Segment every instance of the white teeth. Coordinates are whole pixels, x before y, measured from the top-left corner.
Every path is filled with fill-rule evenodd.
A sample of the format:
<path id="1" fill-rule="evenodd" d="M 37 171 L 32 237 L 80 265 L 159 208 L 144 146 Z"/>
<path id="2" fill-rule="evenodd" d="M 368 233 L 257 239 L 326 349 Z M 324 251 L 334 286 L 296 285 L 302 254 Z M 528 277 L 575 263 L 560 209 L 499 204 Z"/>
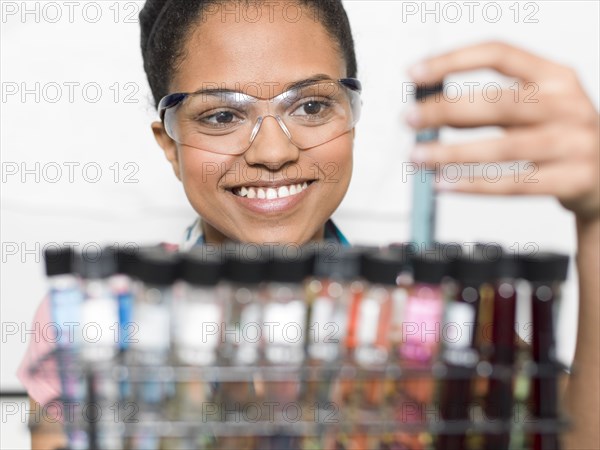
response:
<path id="1" fill-rule="evenodd" d="M 305 183 L 286 186 L 282 186 L 278 188 L 268 188 L 242 187 L 233 190 L 233 193 L 241 197 L 246 197 L 250 199 L 270 199 L 284 198 L 298 194 L 305 190 L 308 186 L 308 182 L 303 182 Z"/>
<path id="2" fill-rule="evenodd" d="M 277 194 L 278 198 L 285 198 L 289 196 L 290 194 L 289 189 L 285 186 L 283 186 L 278 189 Z"/>
<path id="3" fill-rule="evenodd" d="M 276 199 L 278 196 L 278 191 L 272 188 L 268 188 L 266 194 L 267 199 Z"/>

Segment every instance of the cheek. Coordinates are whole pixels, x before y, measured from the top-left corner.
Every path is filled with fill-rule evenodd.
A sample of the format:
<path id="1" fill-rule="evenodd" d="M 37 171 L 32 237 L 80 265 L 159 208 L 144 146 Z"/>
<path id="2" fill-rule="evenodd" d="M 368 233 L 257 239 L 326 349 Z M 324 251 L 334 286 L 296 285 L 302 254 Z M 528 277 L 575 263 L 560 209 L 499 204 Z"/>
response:
<path id="1" fill-rule="evenodd" d="M 325 181 L 331 183 L 334 189 L 337 184 L 340 189 L 346 189 L 349 183 L 351 177 L 353 164 L 353 139 L 351 135 L 347 134 L 331 142 L 324 147 L 321 152 L 315 153 L 315 157 L 316 161 L 323 172 L 325 177 Z"/>
<path id="2" fill-rule="evenodd" d="M 206 196 L 216 191 L 220 180 L 227 169 L 230 157 L 225 157 L 221 155 L 215 155 L 206 152 L 188 148 L 179 148 L 180 171 L 183 184 L 188 196 Z"/>

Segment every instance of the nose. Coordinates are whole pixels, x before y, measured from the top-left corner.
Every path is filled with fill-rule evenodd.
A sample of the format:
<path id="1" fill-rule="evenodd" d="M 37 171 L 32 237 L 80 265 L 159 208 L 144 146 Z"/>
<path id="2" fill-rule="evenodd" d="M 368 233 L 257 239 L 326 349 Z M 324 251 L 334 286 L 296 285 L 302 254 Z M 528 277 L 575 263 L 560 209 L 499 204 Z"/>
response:
<path id="1" fill-rule="evenodd" d="M 251 138 L 252 142 L 249 148 L 244 154 L 244 158 L 249 165 L 262 165 L 271 170 L 277 170 L 289 163 L 298 160 L 300 150 L 293 143 L 286 127 L 280 120 L 271 115 L 267 115 L 258 119 L 256 126 Z"/>

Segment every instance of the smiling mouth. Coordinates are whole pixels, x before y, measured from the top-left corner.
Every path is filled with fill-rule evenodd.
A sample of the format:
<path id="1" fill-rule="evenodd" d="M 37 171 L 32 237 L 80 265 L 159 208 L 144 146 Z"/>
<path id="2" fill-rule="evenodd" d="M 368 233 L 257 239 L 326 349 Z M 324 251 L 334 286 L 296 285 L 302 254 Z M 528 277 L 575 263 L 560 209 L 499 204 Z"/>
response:
<path id="1" fill-rule="evenodd" d="M 270 187 L 266 186 L 265 187 L 253 186 L 241 186 L 231 189 L 231 192 L 235 195 L 239 197 L 251 199 L 270 200 L 291 197 L 300 194 L 312 184 L 314 180 L 301 183 L 277 186 Z"/>

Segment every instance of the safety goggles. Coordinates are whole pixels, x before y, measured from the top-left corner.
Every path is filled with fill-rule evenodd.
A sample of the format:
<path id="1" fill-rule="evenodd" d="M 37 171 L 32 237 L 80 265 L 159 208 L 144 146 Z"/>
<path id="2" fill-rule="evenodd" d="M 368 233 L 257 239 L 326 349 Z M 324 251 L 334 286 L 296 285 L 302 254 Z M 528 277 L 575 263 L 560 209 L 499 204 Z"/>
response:
<path id="1" fill-rule="evenodd" d="M 232 155 L 242 154 L 251 146 L 259 132 L 264 121 L 269 117 L 273 118 L 293 144 L 302 150 L 312 148 L 328 142 L 344 134 L 353 128 L 359 120 L 362 104 L 360 96 L 361 84 L 359 80 L 351 78 L 335 80 L 307 80 L 270 99 L 263 99 L 240 92 L 228 90 L 204 90 L 193 93 L 174 93 L 166 96 L 159 102 L 158 111 L 167 133 L 173 140 L 182 145 L 219 154 Z"/>

